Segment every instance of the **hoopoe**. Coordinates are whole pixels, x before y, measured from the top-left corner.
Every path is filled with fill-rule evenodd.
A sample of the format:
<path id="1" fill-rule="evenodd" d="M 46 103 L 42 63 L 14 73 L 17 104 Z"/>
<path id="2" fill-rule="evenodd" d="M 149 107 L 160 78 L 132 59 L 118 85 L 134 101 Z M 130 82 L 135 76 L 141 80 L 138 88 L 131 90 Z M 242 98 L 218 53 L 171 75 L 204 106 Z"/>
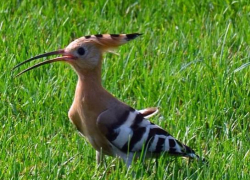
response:
<path id="1" fill-rule="evenodd" d="M 75 92 L 73 103 L 68 113 L 70 119 L 80 133 L 86 138 L 96 151 L 96 159 L 99 164 L 101 160 L 101 155 L 117 156 L 123 159 L 127 166 L 131 165 L 134 155 L 139 156 L 141 152 L 145 153 L 147 157 L 151 156 L 156 157 L 163 152 L 172 155 L 181 156 L 191 158 L 199 159 L 199 156 L 190 148 L 177 140 L 166 131 L 148 120 L 148 118 L 158 112 L 156 108 L 149 108 L 139 111 L 125 104 L 116 98 L 104 89 L 101 83 L 101 70 L 103 53 L 113 48 L 115 48 L 132 40 L 141 35 L 137 33 L 132 34 L 102 34 L 85 36 L 75 40 L 69 44 L 66 48 L 36 56 L 25 61 L 12 68 L 15 69 L 21 65 L 39 58 L 46 57 L 52 55 L 63 55 L 59 57 L 39 63 L 17 74 L 18 76 L 32 69 L 42 65 L 60 61 L 66 62 L 70 64 L 76 72 L 78 76 L 78 80 Z"/>

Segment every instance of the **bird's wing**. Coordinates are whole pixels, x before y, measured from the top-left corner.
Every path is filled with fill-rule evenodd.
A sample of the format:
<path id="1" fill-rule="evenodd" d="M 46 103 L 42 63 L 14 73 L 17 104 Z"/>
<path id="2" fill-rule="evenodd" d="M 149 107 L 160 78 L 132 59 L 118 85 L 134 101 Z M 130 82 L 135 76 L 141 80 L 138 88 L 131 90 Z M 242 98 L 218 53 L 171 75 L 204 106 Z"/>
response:
<path id="1" fill-rule="evenodd" d="M 125 153 L 130 152 L 140 152 L 144 149 L 151 153 L 156 153 L 167 152 L 168 154 L 188 157 L 195 158 L 199 158 L 192 149 L 185 145 L 180 142 L 174 138 L 167 132 L 160 127 L 152 123 L 148 120 L 144 118 L 143 114 L 136 110 L 132 108 L 128 107 L 123 108 L 115 107 L 116 108 L 108 109 L 99 115 L 97 120 L 97 124 L 100 130 L 106 137 L 111 144 L 120 150 Z"/>

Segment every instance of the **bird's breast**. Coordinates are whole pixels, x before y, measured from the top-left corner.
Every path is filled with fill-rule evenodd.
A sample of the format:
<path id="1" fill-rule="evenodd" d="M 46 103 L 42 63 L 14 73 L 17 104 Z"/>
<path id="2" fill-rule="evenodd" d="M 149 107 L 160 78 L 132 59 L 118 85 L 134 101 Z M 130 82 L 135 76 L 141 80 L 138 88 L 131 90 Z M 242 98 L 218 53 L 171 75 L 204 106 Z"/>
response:
<path id="1" fill-rule="evenodd" d="M 112 149 L 111 151 L 112 148 L 110 144 L 106 138 L 104 134 L 102 134 L 98 127 L 96 122 L 99 115 L 99 113 L 91 112 L 93 111 L 88 111 L 87 108 L 81 108 L 73 103 L 68 113 L 69 118 L 76 127 L 78 131 L 86 137 L 89 142 L 97 151 L 101 152 L 101 151 L 105 154 L 113 156 Z"/>
<path id="2" fill-rule="evenodd" d="M 86 128 L 84 122 L 80 116 L 79 112 L 78 112 L 76 107 L 74 105 L 73 103 L 68 113 L 68 116 L 71 121 L 75 126 L 79 132 L 85 136 L 86 136 L 87 132 L 86 134 Z"/>

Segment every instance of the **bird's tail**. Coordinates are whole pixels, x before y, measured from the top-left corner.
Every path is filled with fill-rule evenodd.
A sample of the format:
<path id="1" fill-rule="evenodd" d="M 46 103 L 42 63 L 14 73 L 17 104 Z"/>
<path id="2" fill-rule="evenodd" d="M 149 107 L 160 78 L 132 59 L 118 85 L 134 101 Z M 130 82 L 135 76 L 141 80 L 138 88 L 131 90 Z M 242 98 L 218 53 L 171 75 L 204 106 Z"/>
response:
<path id="1" fill-rule="evenodd" d="M 185 145 L 183 145 L 184 149 L 185 149 L 184 156 L 194 159 L 198 159 L 199 161 L 200 157 L 194 152 L 196 151 L 193 150 L 189 147 Z"/>
<path id="2" fill-rule="evenodd" d="M 184 144 L 183 144 L 177 140 L 176 139 L 177 144 L 178 144 L 175 150 L 173 151 L 172 152 L 170 148 L 169 153 L 169 154 L 173 155 L 186 157 L 189 158 L 198 160 L 204 162 L 205 162 L 207 161 L 203 158 L 202 158 L 196 154 L 194 150 Z"/>

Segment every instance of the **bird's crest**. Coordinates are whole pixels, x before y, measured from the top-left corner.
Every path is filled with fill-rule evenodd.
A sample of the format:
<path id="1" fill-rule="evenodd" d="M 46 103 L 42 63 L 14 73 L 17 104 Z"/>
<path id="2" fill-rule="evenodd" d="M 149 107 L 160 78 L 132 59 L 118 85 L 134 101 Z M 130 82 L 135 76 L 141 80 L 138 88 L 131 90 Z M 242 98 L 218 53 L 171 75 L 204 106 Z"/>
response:
<path id="1" fill-rule="evenodd" d="M 99 45 L 105 51 L 109 49 L 115 48 L 128 42 L 129 41 L 134 39 L 143 34 L 137 33 L 134 33 L 130 34 L 104 34 L 88 35 L 75 40 L 76 41 L 72 41 L 75 43 L 80 42 L 78 43 L 85 42 L 93 42 Z"/>

